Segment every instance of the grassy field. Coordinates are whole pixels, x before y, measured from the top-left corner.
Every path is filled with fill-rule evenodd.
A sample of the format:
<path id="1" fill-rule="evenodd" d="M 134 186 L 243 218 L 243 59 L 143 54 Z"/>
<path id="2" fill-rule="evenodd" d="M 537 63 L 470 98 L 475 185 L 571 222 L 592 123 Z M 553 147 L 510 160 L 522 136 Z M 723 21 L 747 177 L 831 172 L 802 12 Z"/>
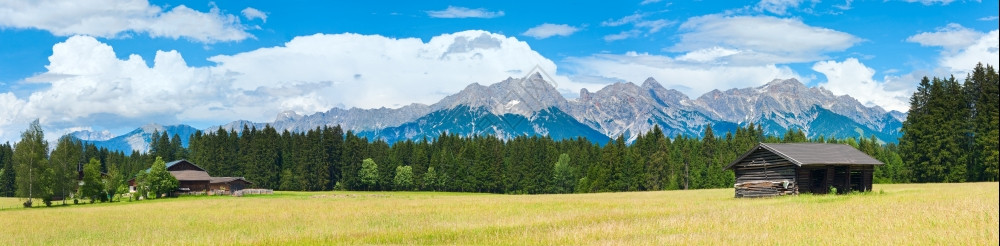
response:
<path id="1" fill-rule="evenodd" d="M 535 244 L 651 244 L 718 245 L 822 244 L 826 245 L 915 244 L 998 245 L 998 183 L 967 183 L 963 184 L 922 184 L 876 185 L 873 193 L 842 196 L 825 195 L 821 196 L 804 195 L 769 199 L 733 199 L 733 189 L 557 195 L 511 195 L 409 192 L 282 192 L 275 195 L 248 197 L 187 197 L 149 201 L 42 208 L 0 210 L 0 245 L 89 245 L 266 244 L 493 244 L 512 245 Z"/>

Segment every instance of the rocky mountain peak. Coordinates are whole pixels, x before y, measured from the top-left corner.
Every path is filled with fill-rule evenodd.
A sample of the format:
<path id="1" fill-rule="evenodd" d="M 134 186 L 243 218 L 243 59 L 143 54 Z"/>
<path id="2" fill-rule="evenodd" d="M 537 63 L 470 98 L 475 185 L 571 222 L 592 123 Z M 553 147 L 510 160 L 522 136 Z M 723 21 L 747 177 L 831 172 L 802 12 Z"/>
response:
<path id="1" fill-rule="evenodd" d="M 553 83 L 545 79 L 541 73 L 535 72 L 523 78 L 509 78 L 489 86 L 471 85 L 460 92 L 446 97 L 437 103 L 431 106 L 434 110 L 450 109 L 462 105 L 472 108 L 485 107 L 492 113 L 499 115 L 510 113 L 517 114 L 529 117 L 535 112 L 551 107 L 566 108 L 568 104 L 566 100 L 561 96 Z"/>
<path id="2" fill-rule="evenodd" d="M 642 87 L 645 88 L 651 89 L 656 88 L 663 88 L 661 84 L 659 84 L 653 77 L 649 77 L 642 83 Z"/>
<path id="3" fill-rule="evenodd" d="M 286 110 L 281 112 L 277 115 L 275 120 L 276 122 L 285 121 L 294 121 L 302 117 L 301 116 L 295 112 L 290 110 Z"/>
<path id="4" fill-rule="evenodd" d="M 110 139 L 114 137 L 110 131 L 104 130 L 99 132 L 87 130 L 80 131 L 76 131 L 69 134 L 83 141 L 104 141 Z"/>
<path id="5" fill-rule="evenodd" d="M 144 132 L 147 133 L 160 132 L 164 132 L 165 130 L 164 126 L 161 125 L 156 123 L 149 123 L 139 128 Z"/>
<path id="6" fill-rule="evenodd" d="M 579 96 L 579 100 L 582 101 L 590 100 L 591 94 L 586 88 L 581 88 Z"/>

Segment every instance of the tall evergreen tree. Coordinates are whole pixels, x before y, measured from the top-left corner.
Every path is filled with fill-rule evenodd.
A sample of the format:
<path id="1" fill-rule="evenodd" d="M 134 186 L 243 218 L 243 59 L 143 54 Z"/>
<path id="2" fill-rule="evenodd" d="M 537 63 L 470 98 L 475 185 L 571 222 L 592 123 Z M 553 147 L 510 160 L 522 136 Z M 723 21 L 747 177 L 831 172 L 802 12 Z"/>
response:
<path id="1" fill-rule="evenodd" d="M 80 141 L 75 139 L 68 135 L 65 135 L 58 140 L 56 148 L 52 151 L 50 159 L 53 170 L 53 181 L 52 186 L 54 194 L 65 200 L 69 195 L 75 191 L 78 181 L 80 169 L 82 164 L 83 152 L 83 145 Z"/>
<path id="2" fill-rule="evenodd" d="M 568 193 L 573 191 L 574 186 L 576 182 L 576 179 L 573 175 L 573 171 L 570 165 L 570 158 L 568 154 L 564 153 L 559 156 L 559 160 L 554 164 L 553 171 L 553 177 L 554 189 L 550 192 L 557 193 Z"/>
<path id="3" fill-rule="evenodd" d="M 4 170 L 4 172 L 0 173 L 0 197 L 11 197 L 15 196 L 16 187 L 15 185 L 16 173 L 13 161 L 13 151 L 12 147 L 9 143 L 0 144 L 0 170 Z"/>
<path id="4" fill-rule="evenodd" d="M 95 158 L 91 158 L 88 163 L 84 165 L 83 172 L 84 175 L 80 189 L 81 196 L 89 199 L 91 203 L 99 200 L 103 200 L 103 184 L 101 181 L 100 162 Z"/>

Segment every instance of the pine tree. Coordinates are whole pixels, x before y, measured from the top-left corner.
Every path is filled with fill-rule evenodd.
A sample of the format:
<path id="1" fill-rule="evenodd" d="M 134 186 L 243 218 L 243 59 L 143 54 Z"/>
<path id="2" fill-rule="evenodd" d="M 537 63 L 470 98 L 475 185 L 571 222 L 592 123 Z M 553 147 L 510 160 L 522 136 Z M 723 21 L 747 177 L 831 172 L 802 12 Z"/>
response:
<path id="1" fill-rule="evenodd" d="M 995 181 L 1000 180 L 998 173 L 998 142 L 1000 138 L 998 118 L 998 111 L 1000 111 L 1000 88 L 997 71 L 991 66 L 984 67 L 980 62 L 975 68 L 970 76 L 966 81 L 965 91 L 970 104 L 972 127 L 972 142 L 969 151 L 972 155 L 969 162 L 969 179 L 973 181 Z"/>
<path id="2" fill-rule="evenodd" d="M 70 194 L 76 190 L 80 168 L 83 156 L 83 145 L 80 141 L 75 139 L 68 135 L 62 137 L 58 140 L 56 148 L 52 151 L 50 159 L 54 174 L 52 186 L 55 195 L 61 197 L 64 201 Z"/>
<path id="3" fill-rule="evenodd" d="M 902 129 L 903 135 L 900 139 L 900 151 L 903 161 L 912 167 L 917 182 L 927 182 L 929 179 L 928 170 L 931 165 L 927 150 L 930 145 L 930 134 L 929 111 L 927 107 L 927 101 L 930 96 L 931 86 L 930 80 L 926 77 L 923 77 L 919 84 L 917 89 L 911 97 L 907 119 L 903 123 Z"/>
<path id="4" fill-rule="evenodd" d="M 554 189 L 550 192 L 557 193 L 567 193 L 572 192 L 576 181 L 576 178 L 572 175 L 573 171 L 570 165 L 570 158 L 568 154 L 564 153 L 559 156 L 559 160 L 554 164 L 553 171 L 553 177 Z"/>
<path id="5" fill-rule="evenodd" d="M 15 194 L 16 188 L 15 184 L 16 174 L 13 161 L 13 151 L 12 147 L 9 143 L 0 144 L 0 169 L 4 170 L 4 172 L 0 174 L 0 197 L 13 197 Z"/>
<path id="6" fill-rule="evenodd" d="M 99 200 L 103 200 L 103 184 L 101 181 L 100 162 L 95 158 L 91 158 L 87 164 L 85 164 L 83 170 L 84 176 L 82 180 L 83 184 L 80 188 L 81 196 L 89 199 L 91 203 Z"/>

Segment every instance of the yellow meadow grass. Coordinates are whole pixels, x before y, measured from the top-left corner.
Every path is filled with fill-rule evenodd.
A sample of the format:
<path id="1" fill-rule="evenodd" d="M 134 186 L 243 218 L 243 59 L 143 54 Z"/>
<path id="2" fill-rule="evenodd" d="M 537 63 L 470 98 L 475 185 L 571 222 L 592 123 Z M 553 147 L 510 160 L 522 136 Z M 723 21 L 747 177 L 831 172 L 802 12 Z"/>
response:
<path id="1" fill-rule="evenodd" d="M 734 199 L 732 189 L 552 195 L 509 195 L 421 192 L 279 192 L 272 196 L 234 197 L 188 197 L 147 201 L 40 208 L 0 210 L 0 245 L 182 245 L 257 244 L 261 245 L 312 244 L 353 244 L 570 245 L 593 244 L 658 245 L 766 245 L 783 244 L 860 245 L 933 244 L 998 245 L 998 183 L 965 183 L 961 184 L 908 184 L 876 185 L 873 193 L 841 196 L 825 195 L 807 195 L 762 199 Z"/>

